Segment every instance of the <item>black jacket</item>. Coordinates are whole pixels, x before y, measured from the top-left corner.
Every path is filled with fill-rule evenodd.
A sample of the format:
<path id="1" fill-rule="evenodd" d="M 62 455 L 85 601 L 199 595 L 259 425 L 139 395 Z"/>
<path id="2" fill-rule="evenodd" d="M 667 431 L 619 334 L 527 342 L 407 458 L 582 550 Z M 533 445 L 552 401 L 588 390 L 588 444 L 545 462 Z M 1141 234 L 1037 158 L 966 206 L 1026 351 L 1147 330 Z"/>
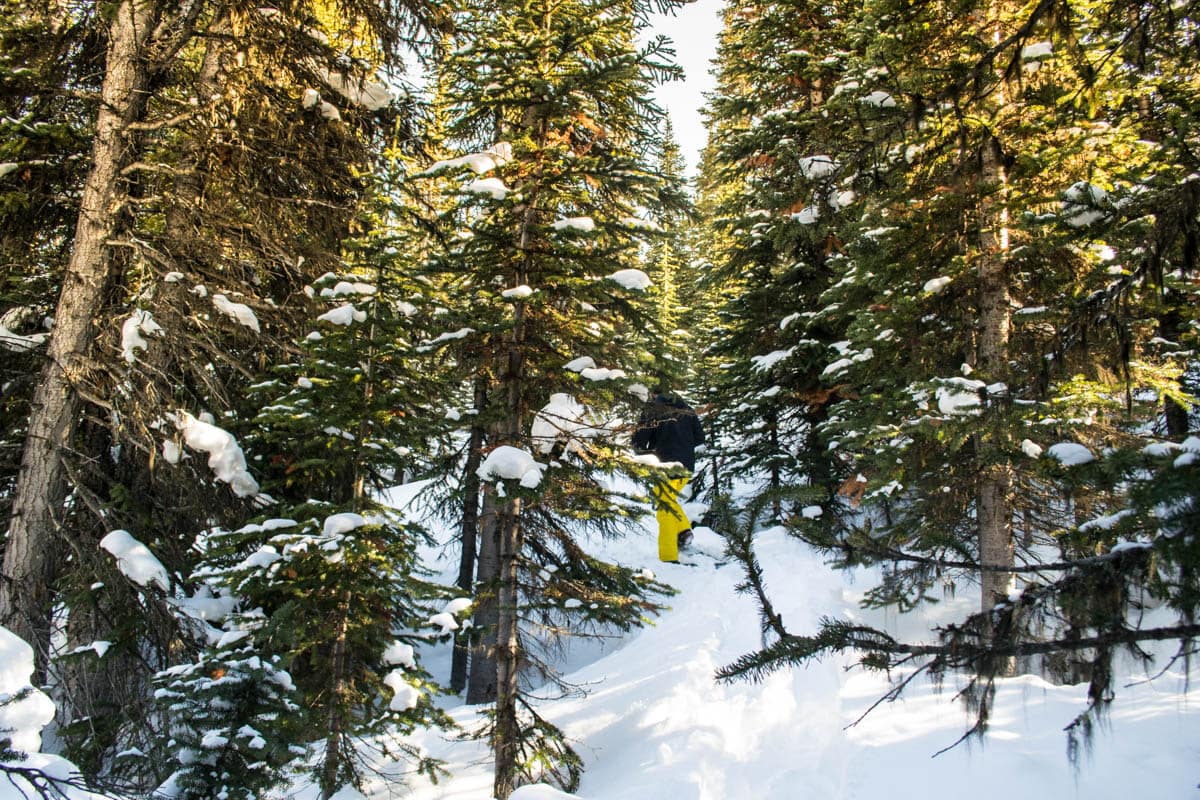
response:
<path id="1" fill-rule="evenodd" d="M 652 451 L 662 462 L 679 462 L 690 471 L 695 471 L 695 447 L 705 441 L 704 433 L 695 411 L 683 400 L 674 396 L 657 395 L 644 409 L 632 439 L 633 447 L 640 452 Z"/>

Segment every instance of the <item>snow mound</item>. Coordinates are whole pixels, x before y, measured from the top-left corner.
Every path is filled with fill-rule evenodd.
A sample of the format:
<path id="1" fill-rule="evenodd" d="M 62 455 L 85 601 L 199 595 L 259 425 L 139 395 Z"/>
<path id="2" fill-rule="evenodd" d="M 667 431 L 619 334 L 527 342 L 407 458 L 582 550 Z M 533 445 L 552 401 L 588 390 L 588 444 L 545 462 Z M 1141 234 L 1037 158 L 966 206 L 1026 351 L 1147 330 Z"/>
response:
<path id="1" fill-rule="evenodd" d="M 519 480 L 521 485 L 526 488 L 536 488 L 540 483 L 544 466 L 536 462 L 531 454 L 519 448 L 508 445 L 502 445 L 490 452 L 477 470 L 477 474 L 483 481 L 493 481 L 501 479 Z"/>
<path id="2" fill-rule="evenodd" d="M 1047 451 L 1047 455 L 1055 459 L 1065 466 L 1076 466 L 1088 463 L 1095 460 L 1095 456 L 1089 449 L 1082 445 L 1070 442 L 1063 442 L 1052 445 Z"/>
<path id="3" fill-rule="evenodd" d="M 180 412 L 175 419 L 176 426 L 183 434 L 185 443 L 189 448 L 209 453 L 208 465 L 219 480 L 228 484 L 238 497 L 256 496 L 260 487 L 248 471 L 244 453 L 232 434 L 210 423 L 199 420 L 187 412 Z"/>

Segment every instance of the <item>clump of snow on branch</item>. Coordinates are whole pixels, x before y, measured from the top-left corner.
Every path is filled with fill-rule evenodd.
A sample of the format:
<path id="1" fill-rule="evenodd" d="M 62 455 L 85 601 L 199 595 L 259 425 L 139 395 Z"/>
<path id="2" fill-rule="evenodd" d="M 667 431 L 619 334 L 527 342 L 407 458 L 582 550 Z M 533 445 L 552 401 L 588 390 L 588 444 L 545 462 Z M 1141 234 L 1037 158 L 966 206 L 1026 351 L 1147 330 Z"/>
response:
<path id="1" fill-rule="evenodd" d="M 953 280 L 947 276 L 940 276 L 926 282 L 923 287 L 923 292 L 930 294 L 937 294 L 944 290 Z"/>
<path id="2" fill-rule="evenodd" d="M 153 584 L 165 591 L 169 588 L 170 581 L 168 572 L 156 556 L 141 542 L 136 539 L 127 531 L 118 529 L 112 531 L 99 541 L 100 547 L 113 555 L 122 574 L 138 585 L 144 587 Z"/>
<path id="3" fill-rule="evenodd" d="M 510 191 L 500 178 L 490 177 L 477 179 L 461 188 L 464 193 L 489 197 L 498 201 L 505 199 Z"/>
<path id="4" fill-rule="evenodd" d="M 318 316 L 318 320 L 341 326 L 348 326 L 355 322 L 364 322 L 367 317 L 366 312 L 358 309 L 351 303 L 346 303 L 342 305 Z"/>
<path id="5" fill-rule="evenodd" d="M 583 232 L 584 233 L 594 231 L 596 226 L 594 221 L 591 217 L 583 216 L 560 219 L 553 223 L 551 227 L 557 231 Z"/>
<path id="6" fill-rule="evenodd" d="M 465 327 L 451 332 L 446 332 L 433 339 L 422 343 L 422 345 L 416 348 L 418 352 L 426 352 L 438 346 L 447 342 L 462 339 L 474 332 L 474 328 Z"/>
<path id="7" fill-rule="evenodd" d="M 835 172 L 840 164 L 828 155 L 817 155 L 804 158 L 800 161 L 799 167 L 803 176 L 810 180 L 817 180 L 828 177 Z"/>
<path id="8" fill-rule="evenodd" d="M 1067 224 L 1073 227 L 1083 227 L 1104 219 L 1107 215 L 1105 208 L 1108 202 L 1108 192 L 1101 187 L 1085 181 L 1081 181 L 1074 184 L 1064 193 L 1062 205 L 1062 217 Z"/>
<path id="9" fill-rule="evenodd" d="M 186 411 L 182 411 L 175 415 L 174 422 L 183 435 L 185 444 L 192 449 L 208 453 L 208 465 L 218 479 L 228 484 L 238 497 L 256 496 L 259 492 L 258 484 L 248 471 L 244 453 L 233 435 L 213 424 L 199 420 Z"/>
<path id="10" fill-rule="evenodd" d="M 247 305 L 230 301 L 224 294 L 213 294 L 211 300 L 216 310 L 239 324 L 260 333 L 260 326 L 254 311 Z"/>
<path id="11" fill-rule="evenodd" d="M 605 277 L 627 289 L 635 291 L 644 291 L 652 285 L 649 277 L 644 271 L 637 269 L 630 268 L 617 271 Z"/>
<path id="12" fill-rule="evenodd" d="M 544 466 L 535 461 L 532 455 L 522 449 L 508 445 L 502 445 L 491 451 L 477 470 L 477 474 L 483 481 L 496 481 L 504 479 L 519 481 L 523 488 L 535 488 L 540 484 Z"/>
<path id="13" fill-rule="evenodd" d="M 531 439 L 536 450 L 544 455 L 550 453 L 558 442 L 564 442 L 566 452 L 579 452 L 582 448 L 582 440 L 592 438 L 603 430 L 603 426 L 596 425 L 588 408 L 571 395 L 566 393 L 554 393 L 547 404 L 536 414 L 531 427 Z"/>
<path id="14" fill-rule="evenodd" d="M 162 328 L 154 320 L 150 312 L 143 309 L 135 309 L 131 316 L 125 320 L 122 326 L 121 346 L 123 359 L 132 365 L 137 359 L 135 350 L 148 350 L 148 344 L 143 335 L 162 335 Z"/>
<path id="15" fill-rule="evenodd" d="M 526 299 L 534 293 L 533 289 L 527 285 L 524 284 L 502 291 L 501 296 L 506 299 Z"/>
<path id="16" fill-rule="evenodd" d="M 1065 466 L 1076 466 L 1088 463 L 1095 460 L 1094 454 L 1086 447 L 1078 443 L 1066 442 L 1060 442 L 1049 447 L 1046 454 L 1058 461 Z"/>
<path id="17" fill-rule="evenodd" d="M 981 413 L 982 398 L 980 392 L 986 388 L 986 384 L 982 381 L 959 377 L 953 377 L 940 380 L 941 385 L 937 388 L 935 394 L 939 411 L 947 416 L 964 415 L 976 415 Z"/>

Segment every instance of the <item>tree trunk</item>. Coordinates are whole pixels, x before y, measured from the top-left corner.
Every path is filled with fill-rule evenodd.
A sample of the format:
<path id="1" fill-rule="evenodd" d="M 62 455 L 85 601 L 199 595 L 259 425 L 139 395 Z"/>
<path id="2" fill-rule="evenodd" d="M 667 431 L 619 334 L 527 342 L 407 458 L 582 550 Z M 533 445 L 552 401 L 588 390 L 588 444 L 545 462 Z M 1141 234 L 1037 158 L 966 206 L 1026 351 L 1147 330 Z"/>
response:
<path id="1" fill-rule="evenodd" d="M 977 366 L 982 378 L 989 383 L 1007 381 L 1011 315 L 1006 258 L 1008 248 L 1007 213 L 1001 201 L 990 194 L 1002 190 L 1006 175 L 999 160 L 996 143 L 988 141 L 983 150 L 981 182 L 986 196 L 981 202 L 980 252 L 978 271 L 980 285 Z M 978 436 L 976 440 L 980 471 L 977 499 L 978 542 L 980 563 L 986 565 L 1012 566 L 1014 557 L 1013 531 L 1012 466 L 987 436 Z M 998 600 L 1007 597 L 1013 573 L 998 571 L 983 571 L 981 605 L 983 612 L 990 611 Z"/>
<path id="2" fill-rule="evenodd" d="M 117 231 L 123 206 L 119 187 L 122 169 L 132 160 L 135 144 L 129 124 L 140 119 L 146 107 L 149 67 L 145 53 L 156 10 L 153 4 L 122 0 L 110 21 L 105 78 L 102 86 L 91 167 L 83 189 L 72 252 L 64 274 L 43 371 L 34 395 L 9 524 L 0 591 L 0 622 L 31 644 L 39 658 L 38 676 L 43 674 L 50 636 L 51 586 L 56 573 L 58 548 L 54 544 L 58 522 L 57 517 L 67 494 L 67 477 L 61 460 L 74 437 L 82 400 L 73 386 L 83 379 L 87 356 L 97 334 L 94 320 L 117 276 L 106 244 Z"/>
<path id="3" fill-rule="evenodd" d="M 471 649 L 466 702 L 470 705 L 490 703 L 496 699 L 496 670 L 495 651 L 498 616 L 497 591 L 496 586 L 500 569 L 498 514 L 494 492 L 489 489 L 484 492 L 482 514 L 480 520 L 479 549 L 476 584 L 477 596 L 472 628 L 476 638 Z"/>
<path id="4" fill-rule="evenodd" d="M 325 735 L 325 750 L 320 782 L 322 800 L 327 800 L 340 788 L 337 784 L 341 765 L 340 748 L 343 731 L 343 715 L 348 704 L 345 696 L 347 692 L 346 683 L 346 638 L 351 596 L 347 590 L 339 604 L 335 635 L 331 657 L 332 665 L 331 673 L 332 683 L 326 700 L 327 720 Z"/>
<path id="5" fill-rule="evenodd" d="M 476 425 L 472 427 L 462 485 L 463 497 L 460 566 L 457 585 L 464 594 L 470 596 L 473 592 L 478 534 L 480 479 L 477 473 L 481 460 L 484 432 L 482 426 Z M 450 685 L 452 693 L 461 693 L 466 686 L 467 680 L 468 645 L 459 638 L 453 646 Z M 486 382 L 481 378 L 476 381 L 474 403 L 476 418 L 483 413 L 486 402 Z"/>
<path id="6" fill-rule="evenodd" d="M 517 787 L 518 773 L 518 760 L 521 738 L 517 709 L 521 655 L 519 631 L 519 592 L 518 569 L 522 541 L 520 521 L 521 504 L 519 498 L 508 501 L 499 516 L 500 563 L 496 657 L 496 697 L 494 741 L 495 757 L 494 795 L 499 800 L 506 800 Z"/>

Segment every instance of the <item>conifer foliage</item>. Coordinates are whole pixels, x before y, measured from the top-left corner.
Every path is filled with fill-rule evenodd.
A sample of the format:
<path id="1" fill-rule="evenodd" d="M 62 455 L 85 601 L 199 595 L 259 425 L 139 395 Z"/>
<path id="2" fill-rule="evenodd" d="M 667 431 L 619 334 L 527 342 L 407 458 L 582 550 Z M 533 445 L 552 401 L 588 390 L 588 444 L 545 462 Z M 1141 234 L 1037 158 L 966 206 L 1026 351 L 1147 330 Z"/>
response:
<path id="1" fill-rule="evenodd" d="M 477 471 L 485 483 L 480 564 L 495 568 L 479 574 L 477 608 L 492 606 L 492 616 L 476 614 L 487 638 L 474 659 L 472 681 L 494 682 L 496 703 L 492 739 L 496 754 L 495 796 L 506 799 L 519 783 L 544 776 L 570 789 L 578 781 L 580 762 L 558 730 L 537 715 L 525 699 L 519 673 L 532 652 L 521 629 L 523 622 L 629 627 L 655 607 L 648 596 L 661 588 L 628 569 L 589 558 L 578 537 L 584 530 L 615 534 L 623 514 L 620 500 L 603 484 L 604 475 L 628 466 L 613 440 L 616 404 L 627 403 L 638 365 L 634 333 L 645 312 L 646 273 L 636 267 L 637 244 L 653 233 L 641 209 L 675 201 L 679 193 L 656 174 L 651 161 L 662 113 L 645 99 L 654 80 L 675 73 L 659 40 L 639 51 L 634 38 L 647 10 L 639 4 L 604 2 L 535 3 L 467 5 L 458 21 L 464 42 L 442 68 L 441 85 L 447 97 L 448 141 L 459 143 L 466 155 L 435 165 L 430 173 L 461 175 L 456 185 L 464 201 L 444 216 L 457 236 L 435 267 L 470 310 L 471 324 L 439 335 L 430 344 L 465 338 L 477 373 L 487 376 L 486 402 L 479 420 L 488 432 L 487 452 Z"/>
<path id="2" fill-rule="evenodd" d="M 805 133 L 791 141 L 802 208 L 792 218 L 813 227 L 828 222 L 827 277 L 814 304 L 795 309 L 813 347 L 829 332 L 818 362 L 822 417 L 815 420 L 813 445 L 832 457 L 819 494 L 789 522 L 795 532 L 850 565 L 878 561 L 893 565 L 868 600 L 908 608 L 940 584 L 967 579 L 981 583 L 981 613 L 945 630 L 939 645 L 917 646 L 892 640 L 887 634 L 829 620 L 816 636 L 794 636 L 774 614 L 750 546 L 738 547 L 776 642 L 724 670 L 726 678 L 849 648 L 860 650 L 865 665 L 888 667 L 922 656 L 924 670 L 965 669 L 975 675 L 976 733 L 985 729 L 994 677 L 1022 666 L 1091 682 L 1091 707 L 1077 722 L 1082 729 L 1113 695 L 1111 660 L 1117 648 L 1144 640 L 1177 639 L 1185 653 L 1193 636 L 1194 552 L 1173 522 L 1142 517 L 1147 490 L 1179 510 L 1191 506 L 1195 493 L 1178 482 L 1193 465 L 1186 410 L 1195 400 L 1181 392 L 1192 334 L 1174 306 L 1196 266 L 1187 246 L 1195 220 L 1187 187 L 1194 160 L 1171 143 L 1193 127 L 1191 106 L 1156 85 L 1168 64 L 1174 80 L 1195 80 L 1178 58 L 1194 42 L 1189 8 L 1161 4 L 877 3 L 830 17 L 835 46 L 819 60 L 756 20 L 769 19 L 789 4 L 749 4 L 731 13 L 779 58 L 796 61 L 782 84 L 807 88 L 821 103 L 785 113 Z M 1175 616 L 1160 628 L 1141 623 L 1144 592 L 1169 605 Z M 780 123 L 766 113 L 723 137 L 732 144 Z M 1179 125 L 1167 135 L 1157 121 L 1166 117 Z"/>

